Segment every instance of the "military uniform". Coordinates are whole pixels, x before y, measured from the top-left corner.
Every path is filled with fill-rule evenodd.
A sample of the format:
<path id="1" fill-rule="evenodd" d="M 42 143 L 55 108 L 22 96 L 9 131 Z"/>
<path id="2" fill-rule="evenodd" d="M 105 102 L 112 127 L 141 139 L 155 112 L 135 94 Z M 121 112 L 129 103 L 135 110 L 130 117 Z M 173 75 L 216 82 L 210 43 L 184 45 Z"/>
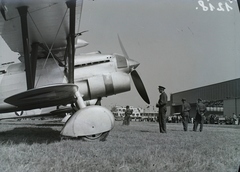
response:
<path id="1" fill-rule="evenodd" d="M 130 123 L 131 115 L 133 111 L 134 110 L 130 110 L 129 108 L 126 108 L 125 115 L 123 123 L 123 125 L 129 125 Z"/>
<path id="2" fill-rule="evenodd" d="M 238 116 L 238 125 L 240 125 L 240 113 Z"/>
<path id="3" fill-rule="evenodd" d="M 203 104 L 201 99 L 198 99 L 197 107 L 196 111 L 197 110 L 196 116 L 195 118 L 193 130 L 196 131 L 198 126 L 199 123 L 200 125 L 200 133 L 203 129 L 203 128 L 204 118 L 205 120 L 204 114 L 206 111 L 206 106 Z"/>
<path id="4" fill-rule="evenodd" d="M 191 108 L 190 104 L 187 102 L 186 103 L 186 99 L 182 99 L 183 104 L 182 105 L 182 111 L 181 116 L 182 114 L 182 120 L 184 132 L 185 131 L 189 130 L 188 129 L 189 116 L 189 112 Z"/>
<path id="5" fill-rule="evenodd" d="M 166 110 L 167 99 L 167 95 L 164 91 L 160 94 L 159 99 L 159 100 L 156 106 L 159 108 L 158 118 L 160 133 L 166 133 L 166 114 L 167 108 Z M 161 89 L 165 89 L 164 87 L 160 86 L 158 87 Z"/>

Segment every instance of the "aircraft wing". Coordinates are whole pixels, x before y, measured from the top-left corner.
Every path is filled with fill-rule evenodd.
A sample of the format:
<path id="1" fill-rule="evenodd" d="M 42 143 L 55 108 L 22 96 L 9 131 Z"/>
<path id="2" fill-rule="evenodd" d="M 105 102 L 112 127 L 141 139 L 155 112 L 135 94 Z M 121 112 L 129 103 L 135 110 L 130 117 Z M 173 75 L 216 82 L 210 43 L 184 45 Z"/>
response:
<path id="1" fill-rule="evenodd" d="M 74 101 L 74 95 L 77 89 L 77 86 L 73 84 L 75 43 L 75 37 L 79 34 L 81 13 L 82 11 L 83 0 L 41 0 L 37 1 L 31 0 L 0 0 L 0 34 L 12 51 L 17 52 L 23 57 L 22 61 L 25 65 L 23 69 L 26 74 L 27 91 L 5 97 L 0 97 L 5 100 L 3 104 L 0 108 L 0 113 L 9 112 L 19 110 L 28 110 L 36 108 L 40 108 L 54 106 L 70 103 Z M 64 67 L 64 71 L 68 79 L 68 84 L 54 84 L 35 89 L 35 79 L 39 58 L 43 57 L 47 58 L 51 56 L 59 62 L 59 66 Z M 13 86 L 11 78 L 4 76 L 8 82 L 6 83 L 8 87 Z M 65 65 L 60 58 L 61 57 L 59 52 L 64 52 Z M 49 72 L 47 75 L 52 75 L 53 79 L 57 76 Z M 5 91 L 6 95 L 13 90 L 9 89 Z M 68 64 L 66 65 L 66 59 L 68 59 Z"/>
<path id="2" fill-rule="evenodd" d="M 0 15 L 0 34 L 12 51 L 17 52 L 23 55 L 23 45 L 22 38 L 20 13 L 19 12 L 20 7 L 27 7 L 28 14 L 27 15 L 27 20 L 29 40 L 29 47 L 32 43 L 37 42 L 45 44 L 50 48 L 57 49 L 66 47 L 67 43 L 66 39 L 69 33 L 69 10 L 66 4 L 66 0 L 41 0 L 37 1 L 29 0 L 1 0 L 0 3 L 1 14 Z M 76 19 L 75 30 L 78 34 L 80 27 L 80 21 L 82 9 L 83 0 L 76 0 Z"/>
<path id="3" fill-rule="evenodd" d="M 47 112 L 38 114 L 34 114 L 30 115 L 29 114 L 25 115 L 19 115 L 21 116 L 14 115 L 10 115 L 8 114 L 4 116 L 0 116 L 0 120 L 13 119 L 18 119 L 33 118 L 49 117 L 57 116 L 60 117 L 64 118 L 62 117 L 64 117 L 66 113 L 70 113 L 72 112 L 72 108 L 70 107 L 66 107 L 62 108 L 59 108 L 59 109 Z"/>

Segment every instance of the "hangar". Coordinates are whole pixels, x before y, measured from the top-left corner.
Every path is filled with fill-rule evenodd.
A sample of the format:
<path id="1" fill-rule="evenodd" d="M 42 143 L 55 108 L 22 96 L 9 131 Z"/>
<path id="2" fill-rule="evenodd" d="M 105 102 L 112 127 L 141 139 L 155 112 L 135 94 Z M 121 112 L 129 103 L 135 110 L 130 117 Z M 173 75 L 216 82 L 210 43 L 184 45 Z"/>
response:
<path id="1" fill-rule="evenodd" d="M 177 114 L 182 111 L 181 110 L 181 106 L 182 104 L 181 100 L 182 98 L 186 98 L 188 102 L 189 102 L 191 106 L 190 117 L 194 117 L 196 113 L 196 107 L 197 99 L 200 98 L 202 99 L 207 108 L 207 112 L 206 116 L 213 114 L 222 116 L 227 117 L 232 117 L 234 113 L 238 116 L 240 113 L 240 78 L 232 80 L 231 80 L 219 83 L 201 87 L 184 91 L 171 94 L 170 97 L 170 114 Z"/>

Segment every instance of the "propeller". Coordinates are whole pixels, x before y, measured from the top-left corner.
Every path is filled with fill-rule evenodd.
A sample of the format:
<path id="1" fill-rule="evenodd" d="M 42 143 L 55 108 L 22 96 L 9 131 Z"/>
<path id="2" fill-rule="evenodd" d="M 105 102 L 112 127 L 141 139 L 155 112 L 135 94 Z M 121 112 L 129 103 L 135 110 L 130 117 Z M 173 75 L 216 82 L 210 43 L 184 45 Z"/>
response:
<path id="1" fill-rule="evenodd" d="M 118 38 L 120 46 L 124 56 L 128 59 L 130 59 L 123 45 L 119 36 L 118 34 Z"/>
<path id="2" fill-rule="evenodd" d="M 133 70 L 131 73 L 132 78 L 135 86 L 138 92 L 142 98 L 146 103 L 150 104 L 150 101 L 145 88 L 143 83 L 139 75 L 136 70 Z"/>
<path id="3" fill-rule="evenodd" d="M 138 92 L 142 98 L 146 103 L 150 104 L 150 101 L 147 93 L 143 83 L 139 75 L 135 69 L 138 65 L 139 64 L 135 65 L 134 66 L 131 70 L 131 73 L 132 79 L 136 88 Z M 131 61 L 135 61 L 133 60 L 131 60 L 128 55 L 123 45 L 119 36 L 118 34 L 118 38 L 121 49 L 123 53 L 123 54 L 126 58 L 127 59 Z"/>
<path id="4" fill-rule="evenodd" d="M 75 37 L 80 36 L 84 33 L 89 31 L 87 30 L 80 32 L 76 34 L 75 33 Z"/>
<path id="5" fill-rule="evenodd" d="M 240 13 L 240 0 L 237 0 L 239 11 Z"/>

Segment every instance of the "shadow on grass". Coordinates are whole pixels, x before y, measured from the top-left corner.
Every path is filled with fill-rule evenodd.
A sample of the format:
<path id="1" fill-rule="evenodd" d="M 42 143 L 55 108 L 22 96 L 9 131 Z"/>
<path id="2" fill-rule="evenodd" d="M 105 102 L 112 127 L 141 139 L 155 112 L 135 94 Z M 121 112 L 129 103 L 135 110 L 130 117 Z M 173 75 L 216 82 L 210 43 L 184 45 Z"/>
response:
<path id="1" fill-rule="evenodd" d="M 0 143 L 5 144 L 18 144 L 23 143 L 31 145 L 31 144 L 38 143 L 40 144 L 43 143 L 47 144 L 60 141 L 61 140 L 60 136 L 60 132 L 52 129 L 53 128 L 42 128 L 24 127 L 17 127 L 19 128 L 14 128 L 13 130 L 2 132 L 0 132 Z"/>
<path id="2" fill-rule="evenodd" d="M 140 130 L 140 132 L 147 133 L 149 133 L 153 131 L 144 130 Z"/>
<path id="3" fill-rule="evenodd" d="M 54 124 L 36 124 L 36 126 L 64 126 L 64 124 L 56 124 L 52 123 Z"/>

